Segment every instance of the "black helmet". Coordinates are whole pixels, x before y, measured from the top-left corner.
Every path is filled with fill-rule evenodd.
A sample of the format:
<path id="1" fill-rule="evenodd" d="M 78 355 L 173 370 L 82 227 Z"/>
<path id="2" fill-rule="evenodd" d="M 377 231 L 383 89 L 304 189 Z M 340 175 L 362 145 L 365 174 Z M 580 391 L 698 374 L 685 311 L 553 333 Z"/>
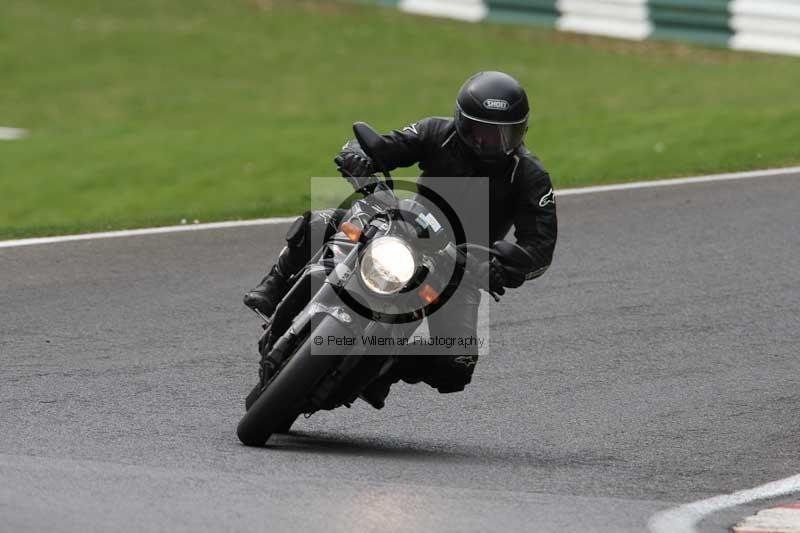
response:
<path id="1" fill-rule="evenodd" d="M 478 73 L 469 78 L 461 88 L 457 98 L 455 114 L 455 125 L 460 138 L 482 159 L 493 159 L 508 155 L 521 145 L 528 127 L 529 113 L 529 105 L 526 93 L 517 80 L 502 72 L 489 71 Z"/>

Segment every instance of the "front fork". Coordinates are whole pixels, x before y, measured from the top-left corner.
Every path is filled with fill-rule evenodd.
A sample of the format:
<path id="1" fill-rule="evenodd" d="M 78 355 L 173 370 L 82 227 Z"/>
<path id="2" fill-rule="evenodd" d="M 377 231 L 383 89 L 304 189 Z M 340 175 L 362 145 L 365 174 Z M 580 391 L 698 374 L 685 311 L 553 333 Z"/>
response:
<path id="1" fill-rule="evenodd" d="M 330 272 L 320 263 L 312 263 L 305 269 L 278 306 L 271 321 L 265 319 L 265 333 L 259 343 L 261 358 L 259 373 L 262 390 L 296 349 L 298 342 L 302 340 L 314 326 L 312 322 L 315 317 L 329 315 L 346 326 L 353 320 L 353 314 L 339 305 L 333 286 L 340 286 L 346 282 L 352 274 L 353 265 L 357 263 L 357 247 L 353 247 L 347 257 Z"/>

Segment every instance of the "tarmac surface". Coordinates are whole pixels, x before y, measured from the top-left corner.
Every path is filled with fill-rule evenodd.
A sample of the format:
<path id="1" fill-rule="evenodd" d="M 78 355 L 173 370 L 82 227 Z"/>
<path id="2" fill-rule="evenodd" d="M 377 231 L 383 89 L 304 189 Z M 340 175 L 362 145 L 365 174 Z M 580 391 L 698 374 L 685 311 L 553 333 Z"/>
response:
<path id="1" fill-rule="evenodd" d="M 473 382 L 463 394 L 440 395 L 422 385 L 395 385 L 386 408 L 378 412 L 364 403 L 299 420 L 290 435 L 274 437 L 264 449 L 243 448 L 234 434 L 245 396 L 255 381 L 259 322 L 241 303 L 241 293 L 256 283 L 281 245 L 286 225 L 213 230 L 0 249 L 0 530 L 5 531 L 507 531 L 555 531 L 642 532 L 654 513 L 685 503 L 756 486 L 800 473 L 800 175 L 566 196 L 559 200 L 560 237 L 555 262 L 546 276 L 491 303 L 491 353 L 480 358 Z M 722 531 L 766 502 L 756 502 L 709 516 L 699 531 Z"/>

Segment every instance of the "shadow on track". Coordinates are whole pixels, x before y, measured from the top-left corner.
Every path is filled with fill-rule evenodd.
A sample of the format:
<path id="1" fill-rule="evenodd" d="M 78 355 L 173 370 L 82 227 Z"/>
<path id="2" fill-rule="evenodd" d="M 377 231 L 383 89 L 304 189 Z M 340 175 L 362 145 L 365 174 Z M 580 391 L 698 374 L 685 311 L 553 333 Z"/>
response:
<path id="1" fill-rule="evenodd" d="M 323 432 L 294 431 L 284 435 L 273 435 L 262 451 L 334 455 L 346 457 L 376 458 L 418 462 L 444 462 L 479 464 L 515 465 L 547 469 L 558 469 L 566 467 L 575 467 L 596 466 L 609 467 L 618 463 L 619 459 L 613 455 L 595 453 L 591 450 L 567 452 L 556 447 L 546 447 L 526 450 L 506 448 L 501 445 L 491 447 L 479 446 L 458 446 L 429 443 L 417 441 L 407 441 L 395 438 L 389 439 L 366 438 L 350 435 Z"/>
<path id="2" fill-rule="evenodd" d="M 271 451 L 349 456 L 356 456 L 418 461 L 437 460 L 449 460 L 459 461 L 479 459 L 480 454 L 472 450 L 461 450 L 445 449 L 443 446 L 395 439 L 370 439 L 347 435 L 319 432 L 294 431 L 285 435 L 273 435 L 263 449 Z"/>

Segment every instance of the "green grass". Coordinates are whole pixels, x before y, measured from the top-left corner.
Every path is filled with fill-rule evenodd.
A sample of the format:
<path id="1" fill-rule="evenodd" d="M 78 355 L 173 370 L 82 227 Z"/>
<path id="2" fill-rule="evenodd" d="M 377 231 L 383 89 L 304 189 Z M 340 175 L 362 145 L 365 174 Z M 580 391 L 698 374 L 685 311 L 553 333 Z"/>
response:
<path id="1" fill-rule="evenodd" d="M 527 144 L 543 159 L 559 187 L 775 166 L 800 162 L 800 60 L 668 44 L 634 43 L 566 35 L 541 29 L 495 25 L 474 25 L 405 15 L 390 9 L 323 1 L 275 0 L 3 0 L 0 29 L 0 125 L 30 129 L 28 139 L 0 143 L 0 238 L 175 223 L 184 218 L 204 221 L 297 213 L 309 205 L 308 177 L 334 174 L 331 159 L 350 132 L 350 122 L 363 119 L 386 131 L 425 116 L 450 114 L 458 85 L 473 71 L 490 68 L 511 71 L 526 84 L 535 109 Z"/>

